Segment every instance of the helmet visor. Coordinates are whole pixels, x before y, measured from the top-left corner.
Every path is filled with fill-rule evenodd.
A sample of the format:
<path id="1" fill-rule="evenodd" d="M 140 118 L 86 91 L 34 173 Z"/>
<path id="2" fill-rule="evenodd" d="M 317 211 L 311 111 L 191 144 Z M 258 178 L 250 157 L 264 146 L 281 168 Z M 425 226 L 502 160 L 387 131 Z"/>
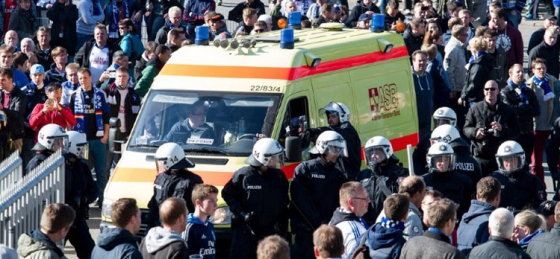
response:
<path id="1" fill-rule="evenodd" d="M 326 152 L 328 154 L 333 154 L 331 155 L 337 154 L 335 155 L 341 156 L 348 157 L 348 155 L 346 145 L 346 141 L 343 139 L 334 139 L 336 140 L 329 141 Z"/>
<path id="2" fill-rule="evenodd" d="M 448 155 L 440 155 L 432 156 L 430 160 L 430 168 L 434 171 L 441 172 L 445 172 L 453 170 L 454 164 L 454 156 L 452 155 L 446 154 Z"/>
<path id="3" fill-rule="evenodd" d="M 442 125 L 450 125 L 454 126 L 454 120 L 447 118 L 435 118 L 433 119 L 434 125 L 434 129 Z"/>
<path id="4" fill-rule="evenodd" d="M 157 159 L 155 160 L 156 168 L 156 173 L 158 174 L 163 173 L 167 170 L 166 169 L 163 165 L 163 164 L 165 161 L 165 159 Z"/>
<path id="5" fill-rule="evenodd" d="M 373 163 L 380 163 L 387 159 L 387 155 L 383 146 L 374 146 L 364 150 L 367 165 L 368 164 L 369 165 Z"/>
<path id="6" fill-rule="evenodd" d="M 523 160 L 522 155 L 513 155 L 515 156 L 498 157 L 497 159 L 498 165 L 500 170 L 509 172 L 514 171 L 521 168 L 523 165 Z"/>
<path id="7" fill-rule="evenodd" d="M 271 156 L 269 160 L 267 165 L 268 167 L 272 167 L 280 169 L 284 167 L 285 165 L 285 157 L 283 151 L 282 153 L 274 155 Z"/>
<path id="8" fill-rule="evenodd" d="M 69 142 L 68 137 L 66 136 L 63 137 L 56 137 L 52 138 L 52 144 L 50 150 L 54 151 L 55 152 L 61 150 L 63 154 L 68 152 Z"/>

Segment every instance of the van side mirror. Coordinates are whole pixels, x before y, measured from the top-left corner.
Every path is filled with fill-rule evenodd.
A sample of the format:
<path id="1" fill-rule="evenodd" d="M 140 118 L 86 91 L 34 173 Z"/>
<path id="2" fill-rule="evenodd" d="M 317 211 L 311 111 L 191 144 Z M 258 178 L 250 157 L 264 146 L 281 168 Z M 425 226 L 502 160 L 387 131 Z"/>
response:
<path id="1" fill-rule="evenodd" d="M 109 121 L 110 126 L 108 140 L 109 150 L 111 153 L 120 154 L 121 152 L 121 145 L 125 142 L 121 141 L 122 139 L 122 134 L 120 130 L 120 126 L 121 124 L 120 119 L 116 117 L 112 117 Z"/>
<path id="2" fill-rule="evenodd" d="M 294 136 L 290 136 L 286 138 L 285 143 L 286 158 L 286 162 L 300 162 L 302 159 L 301 141 L 300 137 Z"/>

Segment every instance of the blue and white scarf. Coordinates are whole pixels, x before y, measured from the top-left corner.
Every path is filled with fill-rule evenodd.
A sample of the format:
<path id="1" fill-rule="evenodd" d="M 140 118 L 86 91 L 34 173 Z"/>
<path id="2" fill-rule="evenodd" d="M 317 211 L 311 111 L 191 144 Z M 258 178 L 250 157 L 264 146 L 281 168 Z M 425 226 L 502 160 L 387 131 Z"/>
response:
<path id="1" fill-rule="evenodd" d="M 521 100 L 520 104 L 518 105 L 529 104 L 529 102 L 528 98 L 524 93 L 525 90 L 527 90 L 527 87 L 524 80 L 521 84 L 517 85 L 509 78 L 507 81 L 508 86 L 510 89 L 515 91 L 519 96 Z"/>
<path id="2" fill-rule="evenodd" d="M 549 76 L 550 75 L 546 74 L 544 79 L 542 80 L 535 76 L 533 76 L 533 82 L 542 89 L 544 93 L 543 100 L 546 101 L 553 99 L 556 96 L 552 92 L 551 88 L 548 82 L 549 82 Z"/>
<path id="3" fill-rule="evenodd" d="M 475 55 L 471 56 L 469 60 L 469 64 L 471 64 L 477 59 L 482 56 L 485 52 L 477 52 L 475 57 Z"/>
<path id="4" fill-rule="evenodd" d="M 109 38 L 113 38 L 118 39 L 119 37 L 118 23 L 120 20 L 120 10 L 117 3 L 117 0 L 112 0 L 112 7 L 111 20 L 109 28 Z M 130 18 L 129 9 L 127 0 L 122 0 L 124 1 L 121 1 L 124 13 L 124 18 Z"/>
<path id="5" fill-rule="evenodd" d="M 382 227 L 387 228 L 393 228 L 399 230 L 404 231 L 405 227 L 405 223 L 401 221 L 394 221 L 385 217 L 382 217 L 380 222 Z"/>
<path id="6" fill-rule="evenodd" d="M 76 90 L 75 94 L 74 109 L 74 115 L 76 119 L 77 123 L 75 127 L 75 130 L 81 133 L 87 133 L 87 121 L 85 117 L 84 104 L 85 104 L 84 100 L 89 99 L 88 94 L 81 87 Z M 97 137 L 104 137 L 104 132 L 103 113 L 105 109 L 105 96 L 104 92 L 100 90 L 93 86 L 94 96 L 94 100 L 91 100 L 88 102 L 93 103 L 95 111 L 95 120 L 97 129 L 96 134 Z"/>
<path id="7" fill-rule="evenodd" d="M 102 10 L 101 4 L 100 4 L 99 0 L 92 0 L 93 12 L 92 14 L 95 16 L 101 15 L 103 11 Z"/>

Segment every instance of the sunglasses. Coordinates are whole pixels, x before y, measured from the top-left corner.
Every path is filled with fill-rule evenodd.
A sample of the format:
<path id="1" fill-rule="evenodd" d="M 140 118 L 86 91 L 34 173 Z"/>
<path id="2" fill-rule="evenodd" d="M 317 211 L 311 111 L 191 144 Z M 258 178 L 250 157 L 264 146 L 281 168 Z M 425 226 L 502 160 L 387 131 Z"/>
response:
<path id="1" fill-rule="evenodd" d="M 498 88 L 484 88 L 485 91 L 494 91 Z"/>
<path id="2" fill-rule="evenodd" d="M 262 29 L 258 29 L 253 31 L 257 32 L 255 33 L 261 33 L 265 31 Z"/>

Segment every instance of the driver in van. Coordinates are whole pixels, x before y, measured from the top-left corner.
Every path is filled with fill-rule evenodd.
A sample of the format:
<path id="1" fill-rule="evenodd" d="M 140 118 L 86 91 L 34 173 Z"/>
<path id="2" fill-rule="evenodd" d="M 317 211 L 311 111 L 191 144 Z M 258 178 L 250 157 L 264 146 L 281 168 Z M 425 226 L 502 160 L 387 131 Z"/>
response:
<path id="1" fill-rule="evenodd" d="M 203 101 L 196 101 L 191 107 L 187 109 L 187 120 L 181 120 L 174 125 L 164 139 L 169 142 L 193 144 L 212 145 L 216 144 L 215 141 L 215 133 L 213 129 L 209 124 L 205 122 L 206 116 L 206 111 Z"/>

